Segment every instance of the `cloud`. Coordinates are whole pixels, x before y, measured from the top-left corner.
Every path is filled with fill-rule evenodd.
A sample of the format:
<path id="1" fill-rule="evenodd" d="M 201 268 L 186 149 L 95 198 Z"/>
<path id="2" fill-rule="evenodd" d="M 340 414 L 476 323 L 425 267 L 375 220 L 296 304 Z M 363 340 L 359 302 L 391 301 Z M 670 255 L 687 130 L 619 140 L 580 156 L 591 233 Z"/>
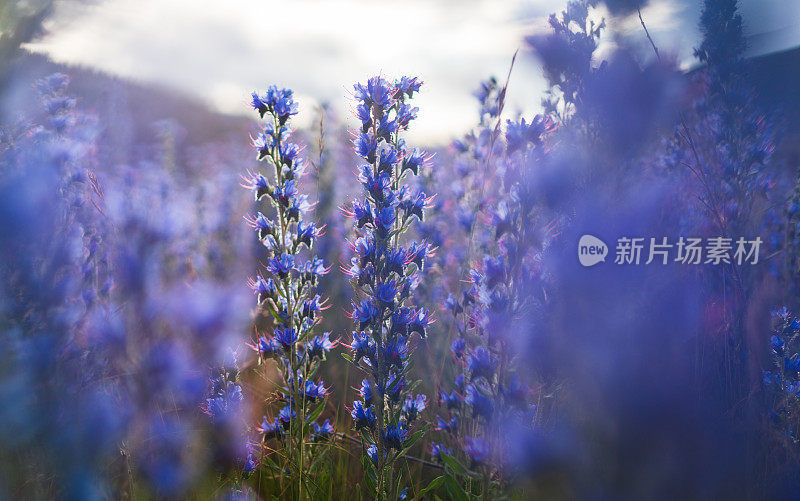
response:
<path id="1" fill-rule="evenodd" d="M 200 96 L 223 112 L 244 113 L 247 93 L 272 83 L 292 87 L 307 104 L 327 100 L 346 112 L 351 84 L 378 72 L 391 77 L 407 74 L 419 75 L 427 82 L 417 104 L 422 110 L 412 139 L 427 142 L 442 142 L 466 129 L 475 120 L 477 109 L 470 92 L 490 74 L 503 75 L 529 24 L 518 20 L 518 12 L 549 11 L 546 5 L 558 3 L 548 0 L 534 10 L 525 2 L 410 0 L 400 7 L 393 2 L 297 0 L 290 2 L 275 0 L 231 0 L 227 2 L 202 2 L 186 0 L 111 0 L 77 13 L 72 9 L 73 21 L 59 24 L 48 37 L 30 46 L 34 50 L 45 52 L 58 61 L 83 64 L 142 81 L 154 81 Z M 528 110 L 536 108 L 543 87 L 521 86 L 509 92 L 509 107 Z M 520 65 L 519 81 L 541 82 L 532 66 Z"/>
<path id="2" fill-rule="evenodd" d="M 416 104 L 422 109 L 410 139 L 427 143 L 444 142 L 468 128 L 475 120 L 478 111 L 471 94 L 480 81 L 492 75 L 505 78 L 513 51 L 522 46 L 523 36 L 547 30 L 546 15 L 564 8 L 566 0 L 408 0 L 404 2 L 353 0 L 229 0 L 225 2 L 205 0 L 107 0 L 93 6 L 64 4 L 56 14 L 67 21 L 52 23 L 50 35 L 28 47 L 49 54 L 54 60 L 86 65 L 126 77 L 165 84 L 201 98 L 225 113 L 245 113 L 248 93 L 273 83 L 294 88 L 305 108 L 325 100 L 349 118 L 349 94 L 352 84 L 379 72 L 390 77 L 406 74 L 419 75 L 427 83 Z M 690 60 L 696 37 L 699 8 L 694 1 L 651 0 L 641 13 L 661 50 L 678 56 L 681 61 Z M 532 113 L 537 110 L 545 84 L 536 61 L 522 53 L 518 59 L 507 98 L 508 109 Z M 619 34 L 644 40 L 637 16 L 608 19 Z M 608 36 L 602 48 L 607 51 L 616 41 Z M 752 1 L 742 1 L 745 11 Z"/>

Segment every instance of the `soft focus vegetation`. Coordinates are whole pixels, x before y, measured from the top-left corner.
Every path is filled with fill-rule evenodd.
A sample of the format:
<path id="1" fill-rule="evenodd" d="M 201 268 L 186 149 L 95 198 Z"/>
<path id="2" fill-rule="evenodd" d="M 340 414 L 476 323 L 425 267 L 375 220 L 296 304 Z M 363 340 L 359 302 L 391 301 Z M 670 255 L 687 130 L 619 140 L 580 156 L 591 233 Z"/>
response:
<path id="1" fill-rule="evenodd" d="M 704 0 L 695 70 L 683 73 L 647 32 L 642 1 L 571 0 L 549 19 L 549 32 L 524 39 L 507 72 L 476 83 L 476 124 L 445 148 L 407 143 L 406 134 L 424 111 L 414 101 L 426 89 L 422 77 L 379 74 L 354 85 L 348 97 L 353 113 L 344 120 L 325 106 L 300 110 L 292 90 L 268 84 L 251 95 L 252 120 L 218 115 L 188 97 L 76 68 L 63 67 L 19 49 L 37 35 L 51 10 L 50 2 L 0 3 L 0 97 L 15 104 L 0 126 L 0 499 L 597 499 L 794 499 L 800 484 L 800 296 L 800 180 L 796 140 L 797 109 L 760 91 L 781 86 L 779 69 L 745 58 L 745 25 L 734 0 Z M 537 58 L 549 83 L 538 115 L 519 116 L 506 109 L 505 97 L 520 58 Z M 599 11 L 640 18 L 646 54 L 606 24 Z M 588 268 L 577 260 L 578 241 L 591 234 L 608 244 L 608 259 Z M 681 259 L 690 240 L 727 244 L 726 258 Z M 638 238 L 644 243 L 641 262 L 625 265 L 616 243 Z M 654 243 L 671 242 L 669 259 L 651 253 Z M 313 115 L 307 130 L 292 128 L 299 113 Z M 738 241 L 761 244 L 743 260 Z M 615 48 L 601 57 L 597 47 L 608 36 Z"/>

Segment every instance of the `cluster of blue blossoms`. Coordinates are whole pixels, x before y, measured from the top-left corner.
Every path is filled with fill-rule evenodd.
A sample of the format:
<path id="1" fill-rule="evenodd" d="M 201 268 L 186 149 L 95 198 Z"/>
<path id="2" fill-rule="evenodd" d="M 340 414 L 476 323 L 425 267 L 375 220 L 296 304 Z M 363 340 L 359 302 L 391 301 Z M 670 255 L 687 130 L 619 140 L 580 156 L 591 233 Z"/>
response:
<path id="1" fill-rule="evenodd" d="M 773 313 L 774 323 L 773 334 L 770 339 L 769 345 L 772 364 L 772 369 L 763 371 L 763 380 L 770 409 L 770 418 L 784 436 L 794 442 L 800 423 L 800 319 L 792 315 L 785 306 Z"/>
<path id="2" fill-rule="evenodd" d="M 437 426 L 442 442 L 432 442 L 431 452 L 434 459 L 443 460 L 443 456 L 464 456 L 473 470 L 489 475 L 497 475 L 507 468 L 508 438 L 497 431 L 508 426 L 531 428 L 536 424 L 537 408 L 531 401 L 532 392 L 526 381 L 530 375 L 519 364 L 513 333 L 539 316 L 542 308 L 531 291 L 541 287 L 544 273 L 539 261 L 548 241 L 547 234 L 531 232 L 531 228 L 542 217 L 534 203 L 535 197 L 529 192 L 531 184 L 525 173 L 542 160 L 546 152 L 543 138 L 553 130 L 553 123 L 547 117 L 537 116 L 529 123 L 524 119 L 506 124 L 505 140 L 502 156 L 497 159 L 500 175 L 499 197 L 487 208 L 488 231 L 492 234 L 486 241 L 496 242 L 496 248 L 485 248 L 480 266 L 470 270 L 468 278 L 469 288 L 457 297 L 451 293 L 444 301 L 444 307 L 451 315 L 457 334 L 450 347 L 454 359 L 462 371 L 455 377 L 455 388 L 449 392 L 443 388 L 440 393 L 440 407 L 450 415 L 445 418 L 437 416 Z M 459 445 L 462 452 L 455 454 L 447 444 Z"/>
<path id="3" fill-rule="evenodd" d="M 415 333 L 423 338 L 432 319 L 427 309 L 412 307 L 411 300 L 420 280 L 419 273 L 435 250 L 425 242 L 402 243 L 401 236 L 417 221 L 423 221 L 425 209 L 430 206 L 431 198 L 404 179 L 409 175 L 417 176 L 430 158 L 418 149 L 409 150 L 401 136 L 416 116 L 417 109 L 406 102 L 419 90 L 422 83 L 416 78 L 404 77 L 392 83 L 379 76 L 371 78 L 365 85 L 355 84 L 356 113 L 362 127 L 354 133 L 354 151 L 366 162 L 359 167 L 358 178 L 363 188 L 363 198 L 354 200 L 343 212 L 354 220 L 356 237 L 350 245 L 355 254 L 345 272 L 350 277 L 361 299 L 354 302 L 351 315 L 356 325 L 350 345 L 352 362 L 364 370 L 367 376 L 361 383 L 360 398 L 352 404 L 351 414 L 367 448 L 367 476 L 380 496 L 394 488 L 393 465 L 418 438 L 409 436 L 411 427 L 427 405 L 426 395 L 413 395 L 414 384 L 409 381 L 409 337 Z"/>
<path id="4" fill-rule="evenodd" d="M 266 122 L 263 130 L 253 141 L 258 160 L 267 162 L 273 166 L 273 176 L 269 180 L 262 172 L 247 172 L 245 187 L 253 191 L 256 202 L 272 208 L 271 218 L 260 211 L 246 218 L 266 248 L 267 260 L 264 266 L 266 272 L 249 281 L 257 297 L 259 311 L 272 325 L 272 336 L 260 335 L 252 346 L 259 356 L 259 362 L 276 359 L 282 379 L 280 394 L 281 407 L 274 418 L 265 416 L 259 429 L 264 440 L 275 438 L 285 440 L 288 463 L 283 469 L 296 470 L 302 478 L 307 443 L 327 440 L 334 432 L 328 420 L 321 424 L 313 421 L 322 409 L 329 392 L 323 381 L 313 379 L 334 344 L 328 332 L 314 336 L 314 329 L 319 322 L 326 303 L 317 292 L 320 278 L 329 271 L 321 259 L 311 253 L 314 243 L 323 233 L 323 229 L 307 219 L 305 214 L 313 207 L 306 194 L 301 193 L 299 184 L 306 171 L 305 161 L 300 157 L 303 148 L 292 141 L 288 121 L 298 110 L 292 91 L 271 86 L 265 94 L 252 93 L 252 106 Z"/>

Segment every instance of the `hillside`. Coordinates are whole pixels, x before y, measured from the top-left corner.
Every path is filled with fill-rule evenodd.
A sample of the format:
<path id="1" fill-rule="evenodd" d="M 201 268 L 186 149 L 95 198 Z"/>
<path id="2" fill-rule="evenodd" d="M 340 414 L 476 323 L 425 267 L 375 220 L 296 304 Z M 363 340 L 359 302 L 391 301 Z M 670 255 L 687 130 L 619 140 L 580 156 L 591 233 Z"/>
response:
<path id="1" fill-rule="evenodd" d="M 55 63 L 45 56 L 31 53 L 23 53 L 12 65 L 8 74 L 13 76 L 10 80 L 0 83 L 0 123 L 7 127 L 19 124 L 21 117 L 36 117 L 42 113 L 34 83 L 37 79 L 55 72 L 62 72 L 71 76 L 70 93 L 77 98 L 79 110 L 96 114 L 103 128 L 100 144 L 99 158 L 111 164 L 134 164 L 147 156 L 146 145 L 158 144 L 157 123 L 164 120 L 174 121 L 178 125 L 180 146 L 177 152 L 179 164 L 184 164 L 182 156 L 193 147 L 215 142 L 240 141 L 253 131 L 255 123 L 245 117 L 225 115 L 212 110 L 200 100 L 164 87 L 122 79 L 91 69 Z"/>

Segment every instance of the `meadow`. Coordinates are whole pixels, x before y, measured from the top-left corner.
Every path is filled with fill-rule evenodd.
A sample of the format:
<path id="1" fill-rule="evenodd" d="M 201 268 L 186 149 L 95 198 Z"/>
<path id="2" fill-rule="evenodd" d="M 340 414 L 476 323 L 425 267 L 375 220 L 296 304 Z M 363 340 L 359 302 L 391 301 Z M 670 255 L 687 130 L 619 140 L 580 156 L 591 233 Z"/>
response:
<path id="1" fill-rule="evenodd" d="M 0 95 L 22 83 L 18 109 L 0 124 L 0 499 L 797 499 L 800 477 L 800 173 L 796 107 L 761 91 L 766 69 L 746 55 L 745 25 L 734 0 L 704 0 L 694 67 L 683 70 L 652 38 L 639 0 L 570 0 L 549 18 L 549 31 L 524 38 L 519 53 L 508 54 L 509 72 L 475 83 L 475 124 L 445 147 L 426 148 L 407 139 L 425 108 L 415 100 L 427 90 L 422 76 L 374 72 L 341 94 L 352 112 L 343 118 L 326 107 L 301 107 L 292 90 L 272 81 L 245 97 L 252 119 L 207 118 L 192 100 L 169 99 L 175 119 L 158 119 L 126 82 L 42 62 L 20 48 L 27 25 L 0 32 Z M 505 103 L 509 86 L 523 85 L 514 68 L 524 58 L 540 62 L 548 86 L 536 114 L 517 114 Z M 638 18 L 648 54 L 629 46 L 597 12 Z M 601 40 L 615 39 L 613 50 L 598 53 Z M 26 70 L 35 64 L 48 69 L 45 76 Z"/>

